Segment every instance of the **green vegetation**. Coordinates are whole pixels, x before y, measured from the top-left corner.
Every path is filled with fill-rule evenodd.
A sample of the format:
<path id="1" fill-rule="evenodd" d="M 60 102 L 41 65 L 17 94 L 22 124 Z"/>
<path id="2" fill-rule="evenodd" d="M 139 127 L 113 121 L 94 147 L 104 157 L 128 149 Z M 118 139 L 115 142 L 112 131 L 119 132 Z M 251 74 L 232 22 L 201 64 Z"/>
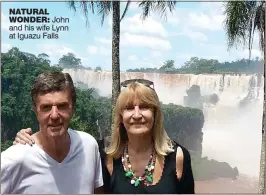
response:
<path id="1" fill-rule="evenodd" d="M 86 67 L 82 65 L 81 60 L 81 59 L 76 57 L 75 54 L 71 53 L 67 53 L 67 54 L 62 56 L 59 60 L 58 64 L 56 66 L 60 67 L 64 69 L 65 68 L 74 68 L 83 69 L 92 70 L 91 67 Z"/>
<path id="2" fill-rule="evenodd" d="M 1 101 L 2 107 L 1 114 L 2 120 L 1 125 L 2 129 L 1 133 L 2 139 L 2 151 L 12 144 L 12 141 L 20 129 L 30 127 L 34 131 L 38 130 L 38 125 L 35 114 L 32 109 L 30 90 L 32 87 L 36 76 L 45 71 L 61 71 L 63 67 L 51 66 L 50 62 L 48 54 L 42 54 L 37 56 L 20 51 L 16 48 L 13 48 L 6 53 L 2 53 L 2 63 L 1 69 L 2 73 L 1 77 L 2 85 L 2 97 Z M 77 83 L 77 102 L 74 115 L 70 125 L 71 128 L 87 132 L 98 138 L 100 136 L 106 136 L 110 134 L 111 118 L 111 98 L 101 97 L 95 89 L 89 89 L 81 83 Z M 201 131 L 203 120 L 203 116 L 201 110 L 192 109 L 170 104 L 168 105 L 162 105 L 165 119 L 165 127 L 167 131 L 175 141 L 181 140 L 185 140 L 184 136 L 189 136 L 192 141 L 188 143 L 196 143 L 197 137 Z M 192 144 L 190 148 L 194 150 L 201 149 L 201 147 L 197 148 Z M 185 132 L 188 133 L 185 135 L 180 135 Z M 58 60 L 62 62 L 64 60 Z"/>
<path id="3" fill-rule="evenodd" d="M 2 106 L 1 115 L 2 119 L 1 126 L 2 129 L 1 134 L 2 138 L 1 145 L 1 150 L 3 151 L 10 147 L 17 133 L 20 129 L 30 127 L 34 132 L 39 129 L 35 114 L 32 109 L 30 93 L 30 90 L 33 85 L 36 76 L 45 71 L 61 71 L 63 67 L 51 66 L 48 54 L 41 54 L 37 56 L 20 51 L 16 48 L 12 48 L 8 53 L 2 53 L 1 76 L 2 86 L 2 97 L 1 102 Z M 213 162 L 201 158 L 202 128 L 204 121 L 204 117 L 202 111 L 197 109 L 189 108 L 171 104 L 166 105 L 162 103 L 165 129 L 171 138 L 190 150 L 191 154 L 193 171 L 196 179 L 206 178 L 206 170 Z M 110 135 L 112 98 L 100 97 L 96 89 L 89 89 L 84 83 L 77 83 L 76 87 L 77 93 L 77 101 L 75 109 L 75 113 L 70 124 L 71 128 L 89 133 L 97 139 Z M 214 167 L 208 175 L 212 175 L 216 168 Z M 228 169 L 232 172 L 230 166 Z M 235 171 L 231 174 L 235 175 Z M 76 57 L 72 55 L 73 59 Z"/>
<path id="4" fill-rule="evenodd" d="M 176 68 L 174 60 L 169 60 L 165 62 L 164 63 L 160 68 L 148 68 L 132 69 L 128 69 L 127 72 L 145 72 L 158 73 L 179 74 L 190 74 L 213 73 L 263 73 L 263 61 L 258 58 L 250 60 L 246 59 L 236 60 L 238 61 L 226 62 L 219 62 L 218 60 L 212 59 L 204 59 L 196 57 L 192 57 L 189 61 L 185 62 L 180 68 Z"/>
<path id="5" fill-rule="evenodd" d="M 243 59 L 235 61 L 229 62 L 220 62 L 214 59 L 204 59 L 196 57 L 192 57 L 192 58 L 184 63 L 180 68 L 175 68 L 175 60 L 169 60 L 165 61 L 163 65 L 159 68 L 148 68 L 132 69 L 128 69 L 127 72 L 144 72 L 157 73 L 178 74 L 189 74 L 212 73 L 263 73 L 263 60 L 257 58 L 249 60 L 250 59 Z M 101 66 L 97 66 L 93 69 L 81 63 L 81 59 L 76 57 L 74 53 L 68 53 L 62 56 L 59 60 L 58 64 L 55 64 L 54 66 L 62 69 L 66 68 L 91 70 L 98 71 L 102 71 Z M 40 63 L 46 64 L 50 64 L 49 56 L 43 53 L 38 55 L 37 59 L 38 59 Z M 31 53 L 26 55 L 32 55 Z"/>
<path id="6" fill-rule="evenodd" d="M 2 85 L 1 86 L 2 93 L 1 104 L 2 105 L 1 112 L 1 134 L 2 142 L 1 146 L 2 150 L 6 148 L 13 143 L 9 140 L 13 140 L 17 132 L 22 128 L 31 127 L 35 132 L 38 128 L 38 123 L 34 112 L 32 106 L 30 91 L 33 85 L 35 79 L 40 73 L 48 71 L 61 71 L 62 69 L 58 67 L 52 66 L 49 63 L 49 56 L 46 54 L 39 55 L 36 57 L 35 55 L 19 51 L 18 48 L 13 48 L 6 53 L 2 53 L 1 78 Z M 108 116 L 109 110 L 111 106 L 109 98 L 100 97 L 94 89 L 82 90 L 77 88 L 77 101 L 75 114 L 71 122 L 71 128 L 87 132 L 97 137 L 99 134 L 98 130 L 106 131 L 107 123 L 105 120 Z M 105 114 L 105 117 L 101 116 Z M 97 119 L 99 125 L 97 125 Z"/>
<path id="7" fill-rule="evenodd" d="M 201 155 L 202 148 L 201 143 L 202 145 L 202 129 L 204 122 L 204 116 L 202 110 L 186 107 L 181 106 L 177 105 L 171 104 L 164 105 L 163 103 L 162 107 L 164 115 L 164 123 L 166 130 L 168 134 L 171 138 L 187 148 L 187 149 L 192 150 L 200 154 Z"/>
<path id="8" fill-rule="evenodd" d="M 1 136 L 2 140 L 12 139 L 18 130 L 22 127 L 37 127 L 37 123 L 31 104 L 30 90 L 33 85 L 36 76 L 43 72 L 50 71 L 62 70 L 56 67 L 51 67 L 47 61 L 43 60 L 43 58 L 36 57 L 35 55 L 20 51 L 16 48 L 12 48 L 8 53 L 2 53 L 1 68 L 1 83 L 2 81 L 1 89 L 2 93 L 1 94 L 1 120 Z"/>

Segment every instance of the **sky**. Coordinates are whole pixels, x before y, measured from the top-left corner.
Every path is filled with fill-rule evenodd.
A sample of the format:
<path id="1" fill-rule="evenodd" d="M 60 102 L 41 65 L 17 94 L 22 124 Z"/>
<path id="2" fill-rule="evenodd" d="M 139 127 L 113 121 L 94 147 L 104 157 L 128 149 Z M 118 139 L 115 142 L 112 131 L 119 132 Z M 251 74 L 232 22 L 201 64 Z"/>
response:
<path id="1" fill-rule="evenodd" d="M 121 71 L 142 67 L 147 68 L 161 67 L 166 60 L 175 60 L 175 67 L 180 67 L 192 57 L 211 59 L 216 59 L 221 62 L 228 61 L 233 61 L 244 58 L 248 58 L 248 49 L 243 47 L 235 48 L 228 51 L 226 33 L 223 25 L 225 17 L 223 14 L 224 8 L 222 2 L 177 2 L 175 12 L 167 14 L 167 19 L 161 17 L 156 13 L 152 13 L 144 22 L 140 17 L 142 11 L 135 2 L 131 4 L 126 16 L 121 23 L 120 52 L 120 65 Z M 111 46 L 112 32 L 111 13 L 101 26 L 100 16 L 91 14 L 89 16 L 89 26 L 86 26 L 86 20 L 79 8 L 76 12 L 71 10 L 65 2 L 2 2 L 1 19 L 1 51 L 6 52 L 13 47 L 17 47 L 22 51 L 31 53 L 37 55 L 41 53 L 45 53 L 49 55 L 52 64 L 57 64 L 59 59 L 65 54 L 72 51 L 81 61 L 83 66 L 94 68 L 98 66 L 105 70 L 111 70 L 112 66 L 111 55 L 112 51 Z M 69 30 L 58 32 L 59 39 L 42 39 L 32 40 L 26 39 L 22 40 L 14 39 L 10 39 L 9 35 L 15 32 L 10 30 L 10 26 L 15 26 L 9 22 L 9 8 L 46 8 L 52 21 L 54 17 L 59 17 L 69 18 L 69 23 L 54 24 L 54 26 L 68 26 Z M 258 36 L 255 36 L 252 54 L 252 58 L 258 57 L 262 57 L 259 47 L 258 40 Z M 42 33 L 44 32 L 26 31 L 14 31 L 21 34 Z M 122 3 L 121 8 L 122 13 L 126 3 Z"/>

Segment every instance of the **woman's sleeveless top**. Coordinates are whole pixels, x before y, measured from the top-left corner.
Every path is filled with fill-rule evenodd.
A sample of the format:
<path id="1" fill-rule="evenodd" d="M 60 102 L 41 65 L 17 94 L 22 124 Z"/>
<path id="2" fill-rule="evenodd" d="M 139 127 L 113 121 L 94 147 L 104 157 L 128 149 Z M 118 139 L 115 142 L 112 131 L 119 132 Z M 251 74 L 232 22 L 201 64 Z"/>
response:
<path id="1" fill-rule="evenodd" d="M 185 148 L 181 147 L 183 150 L 184 157 L 183 174 L 181 180 L 177 179 L 176 170 L 176 146 L 175 151 L 166 156 L 165 159 L 163 171 L 161 177 L 157 183 L 150 186 L 146 186 L 142 183 L 136 187 L 130 183 L 130 178 L 126 177 L 122 162 L 121 163 L 121 158 L 113 160 L 113 171 L 111 177 L 105 165 L 104 161 L 102 161 L 103 167 L 103 174 L 105 193 L 113 194 L 182 194 L 188 193 L 193 194 L 194 192 L 194 180 L 191 168 L 190 161 L 190 155 L 189 158 L 189 162 L 186 162 L 188 152 Z M 187 166 L 186 163 L 190 163 Z"/>

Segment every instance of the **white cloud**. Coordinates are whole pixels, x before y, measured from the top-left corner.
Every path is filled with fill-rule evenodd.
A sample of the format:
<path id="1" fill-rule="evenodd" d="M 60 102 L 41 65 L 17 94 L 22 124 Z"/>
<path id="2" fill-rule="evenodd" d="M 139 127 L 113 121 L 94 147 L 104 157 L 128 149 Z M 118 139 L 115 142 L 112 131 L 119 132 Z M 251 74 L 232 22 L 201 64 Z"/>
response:
<path id="1" fill-rule="evenodd" d="M 224 10 L 224 4 L 227 2 L 223 1 L 225 2 L 201 2 L 200 5 L 200 9 L 206 10 L 213 13 L 217 13 L 222 14 Z"/>
<path id="2" fill-rule="evenodd" d="M 63 44 L 58 44 L 55 43 L 51 44 L 40 44 L 37 46 L 41 54 L 43 52 L 47 54 L 51 57 L 62 57 L 64 55 L 68 53 L 72 53 L 76 54 L 70 47 L 66 46 Z"/>
<path id="3" fill-rule="evenodd" d="M 167 37 L 168 35 L 168 34 L 163 25 L 159 22 L 153 19 L 152 16 L 151 16 L 144 20 L 141 20 L 141 15 L 139 14 L 137 14 L 132 17 L 126 18 L 121 22 L 121 30 L 122 32 L 137 33 L 147 34 L 156 35 L 163 37 Z"/>
<path id="4" fill-rule="evenodd" d="M 130 55 L 128 58 L 128 60 L 133 61 L 137 61 L 138 59 L 136 55 Z"/>
<path id="5" fill-rule="evenodd" d="M 177 52 L 175 56 L 176 60 L 175 61 L 175 65 L 176 67 L 180 67 L 183 66 L 186 61 L 189 61 L 190 58 L 194 56 L 198 56 L 193 54 L 195 53 L 178 52 Z"/>
<path id="6" fill-rule="evenodd" d="M 243 58 L 248 59 L 249 57 L 249 50 L 247 49 L 243 49 L 245 50 L 238 50 L 234 52 L 233 53 L 235 57 L 239 59 L 240 57 L 240 59 Z M 262 52 L 258 49 L 252 49 L 251 52 L 251 58 L 253 58 L 257 57 L 262 58 Z"/>
<path id="7" fill-rule="evenodd" d="M 37 55 L 41 53 L 45 53 L 50 56 L 49 57 L 51 61 L 51 64 L 57 64 L 59 59 L 64 55 L 65 55 L 68 53 L 73 53 L 76 57 L 81 59 L 83 64 L 86 59 L 87 61 L 86 57 L 82 57 L 79 53 L 75 51 L 66 44 L 64 43 L 46 43 L 42 44 L 37 44 L 35 48 L 32 49 L 35 49 L 26 51 L 34 54 Z"/>
<path id="8" fill-rule="evenodd" d="M 93 55 L 101 55 L 106 56 L 111 55 L 111 50 L 109 49 L 104 48 L 106 47 L 100 46 L 99 46 L 92 45 L 88 46 L 88 52 Z"/>
<path id="9" fill-rule="evenodd" d="M 150 52 L 150 56 L 153 58 L 163 57 L 162 56 L 162 52 L 154 50 Z"/>
<path id="10" fill-rule="evenodd" d="M 177 25 L 181 23 L 181 18 L 178 16 L 177 11 L 173 11 L 173 12 L 171 15 L 170 13 L 168 17 L 167 15 L 167 23 L 174 25 Z"/>
<path id="11" fill-rule="evenodd" d="M 12 45 L 11 44 L 3 43 L 1 45 L 1 51 L 4 53 L 8 52 L 8 49 L 9 51 L 12 47 Z"/>
<path id="12" fill-rule="evenodd" d="M 89 64 L 90 61 L 88 57 L 84 57 L 80 56 L 78 58 L 82 59 L 81 60 L 82 65 L 86 67 L 87 67 L 91 64 Z"/>
<path id="13" fill-rule="evenodd" d="M 139 2 L 131 2 L 129 8 L 131 10 L 135 10 L 140 9 L 137 3 Z"/>
<path id="14" fill-rule="evenodd" d="M 209 51 L 202 55 L 197 54 L 196 56 L 200 57 L 204 57 L 209 56 L 222 62 L 225 61 L 236 61 L 234 60 L 245 58 L 245 59 L 249 58 L 249 50 L 246 48 L 240 47 L 236 49 L 237 48 L 231 48 L 228 52 L 228 48 L 226 44 L 214 44 L 209 43 L 205 44 L 200 44 L 200 46 L 199 50 L 201 50 L 200 48 L 204 49 L 204 51 Z M 260 57 L 261 59 L 262 55 L 262 54 L 259 49 L 257 44 L 254 44 L 251 53 L 251 58 Z"/>
<path id="15" fill-rule="evenodd" d="M 156 48 L 159 50 L 169 50 L 171 49 L 171 45 L 169 41 L 155 37 L 143 35 L 139 35 L 127 33 L 123 33 L 121 37 L 121 45 L 128 46 L 134 46 L 147 47 L 151 49 L 155 49 Z"/>
<path id="16" fill-rule="evenodd" d="M 97 54 L 98 50 L 98 48 L 97 47 L 92 45 L 93 46 L 88 46 L 88 51 L 89 53 L 95 55 L 93 54 Z"/>
<path id="17" fill-rule="evenodd" d="M 208 39 L 208 38 L 204 33 L 196 31 L 190 30 L 188 28 L 184 28 L 180 33 L 171 33 L 171 36 L 186 36 L 192 40 L 207 41 Z"/>
<path id="18" fill-rule="evenodd" d="M 199 9 L 181 8 L 177 7 L 173 13 L 172 15 L 169 15 L 167 20 L 169 24 L 182 26 L 180 27 L 183 28 L 187 28 L 191 29 L 191 28 L 207 30 L 214 31 L 222 30 L 223 26 L 223 22 L 225 18 L 223 14 L 224 9 L 221 2 L 201 2 Z"/>
<path id="19" fill-rule="evenodd" d="M 111 46 L 112 42 L 112 41 L 113 40 L 102 37 L 95 37 L 95 41 L 105 45 Z"/>
<path id="20" fill-rule="evenodd" d="M 223 26 L 224 16 L 220 14 L 216 14 L 212 13 L 210 14 L 206 14 L 202 12 L 200 13 L 189 13 L 188 18 L 187 24 L 190 26 L 191 26 L 203 29 L 214 31 L 221 30 Z"/>

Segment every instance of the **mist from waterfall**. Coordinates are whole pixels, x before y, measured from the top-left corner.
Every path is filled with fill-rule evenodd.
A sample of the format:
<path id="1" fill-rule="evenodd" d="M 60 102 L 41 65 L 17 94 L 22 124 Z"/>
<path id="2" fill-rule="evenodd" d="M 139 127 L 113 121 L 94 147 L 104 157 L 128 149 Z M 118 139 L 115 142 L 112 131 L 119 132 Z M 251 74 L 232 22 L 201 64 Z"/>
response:
<path id="1" fill-rule="evenodd" d="M 240 174 L 242 174 L 257 178 L 259 177 L 260 154 L 261 146 L 261 133 L 262 123 L 263 101 L 263 77 L 256 75 L 225 75 L 219 74 L 199 75 L 185 74 L 181 75 L 173 74 L 141 73 L 137 73 L 121 72 L 121 81 L 128 79 L 141 78 L 152 80 L 161 102 L 166 104 L 171 103 L 180 105 L 184 105 L 183 99 L 186 95 L 186 90 L 194 84 L 200 86 L 202 95 L 206 95 L 216 93 L 220 99 L 217 105 L 204 104 L 203 109 L 205 120 L 203 131 L 203 146 L 202 157 L 206 156 L 210 159 L 228 163 L 233 167 L 237 167 Z M 82 82 L 86 84 L 90 87 L 98 88 L 101 96 L 111 96 L 112 73 L 103 71 L 99 72 L 84 70 L 65 69 L 64 72 L 69 72 L 75 82 Z M 241 100 L 249 94 L 251 99 L 246 106 L 239 106 Z"/>

